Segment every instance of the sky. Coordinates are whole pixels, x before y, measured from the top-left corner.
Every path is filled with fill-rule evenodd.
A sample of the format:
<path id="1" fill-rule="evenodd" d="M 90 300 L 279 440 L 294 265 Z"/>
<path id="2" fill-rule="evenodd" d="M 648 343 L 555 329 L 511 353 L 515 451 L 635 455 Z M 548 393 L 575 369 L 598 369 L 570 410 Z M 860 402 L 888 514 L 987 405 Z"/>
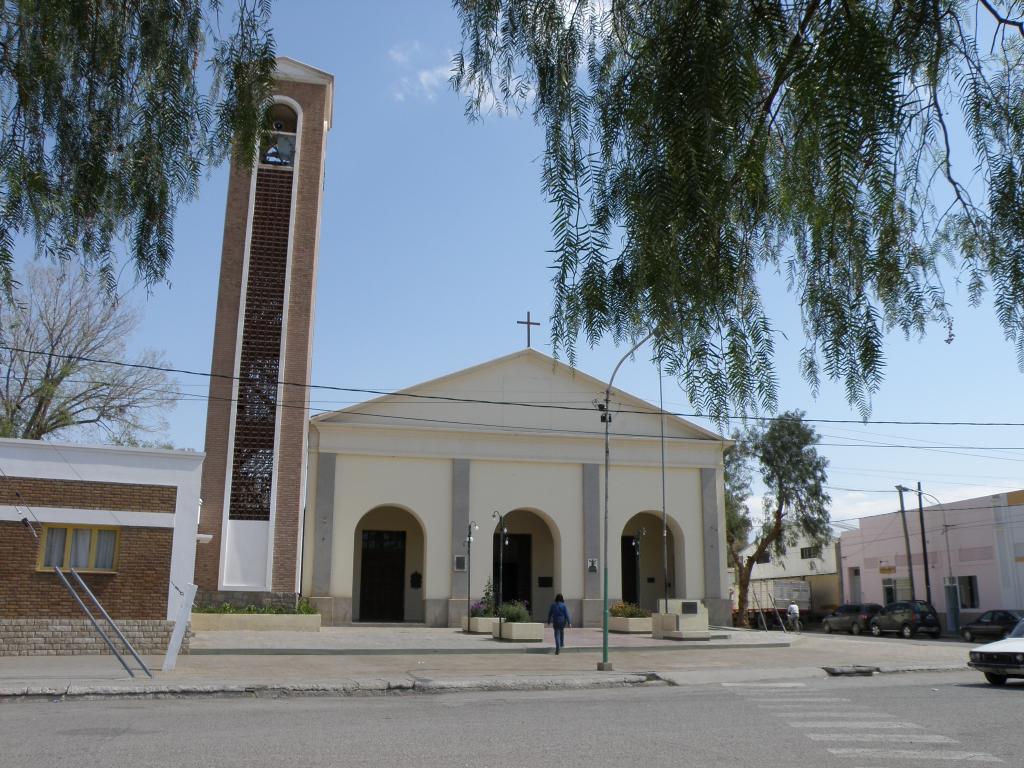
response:
<path id="1" fill-rule="evenodd" d="M 451 58 L 459 46 L 459 21 L 447 3 L 290 0 L 273 5 L 277 52 L 335 74 L 334 124 L 328 138 L 313 352 L 312 383 L 385 390 L 402 388 L 514 352 L 526 345 L 522 321 L 529 310 L 542 325 L 533 331 L 533 347 L 550 354 L 552 212 L 539 191 L 543 134 L 529 116 L 489 117 L 475 124 L 465 120 L 462 100 L 447 87 Z M 816 399 L 796 367 L 803 339 L 795 300 L 780 277 L 767 274 L 762 288 L 775 327 L 781 410 L 800 408 L 811 419 L 846 419 L 849 423 L 814 423 L 822 438 L 819 450 L 828 457 L 832 518 L 844 520 L 898 509 L 895 484 L 916 485 L 944 502 L 1024 488 L 1024 436 L 1020 427 L 965 427 L 859 423 L 859 414 L 846 403 L 841 384 L 824 381 Z M 889 337 L 885 383 L 873 401 L 871 419 L 879 421 L 1023 421 L 1020 393 L 1023 382 L 1011 343 L 1004 341 L 988 298 L 978 310 L 968 307 L 965 287 L 950 278 L 946 286 L 956 319 L 954 342 L 947 344 L 945 329 L 933 327 L 924 340 Z M 167 284 L 131 292 L 145 316 L 131 348 L 159 348 L 175 368 L 209 371 L 228 169 L 219 167 L 203 181 L 199 199 L 181 210 L 176 223 L 176 253 Z M 169 440 L 179 447 L 203 449 L 207 379 L 179 374 L 176 384 L 187 396 L 167 415 Z M 642 352 L 619 371 L 615 385 L 657 404 L 659 371 Z M 625 351 L 606 339 L 594 348 L 579 343 L 577 367 L 604 381 Z M 676 383 L 665 380 L 665 409 L 682 413 L 694 411 Z M 356 400 L 313 391 L 314 410 L 342 409 Z"/>

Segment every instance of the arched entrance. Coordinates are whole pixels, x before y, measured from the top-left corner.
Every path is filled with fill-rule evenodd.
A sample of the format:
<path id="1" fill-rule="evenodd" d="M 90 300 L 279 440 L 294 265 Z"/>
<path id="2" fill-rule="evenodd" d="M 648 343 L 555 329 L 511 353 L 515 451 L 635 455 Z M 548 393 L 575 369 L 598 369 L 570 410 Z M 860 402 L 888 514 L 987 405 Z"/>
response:
<path id="1" fill-rule="evenodd" d="M 557 526 L 540 512 L 527 509 L 515 509 L 504 516 L 505 535 L 501 538 L 498 523 L 494 529 L 492 553 L 493 557 L 492 581 L 496 600 L 500 597 L 503 602 L 519 601 L 527 603 L 534 620 L 543 620 L 549 605 L 560 588 L 561 577 L 559 560 L 560 542 Z"/>
<path id="2" fill-rule="evenodd" d="M 383 506 L 375 508 L 363 516 L 357 525 L 354 538 L 353 620 L 365 622 L 420 622 L 424 620 L 424 606 L 425 538 L 423 526 L 411 512 L 400 507 Z"/>
<path id="3" fill-rule="evenodd" d="M 621 575 L 622 599 L 653 611 L 657 609 L 658 601 L 665 596 L 665 582 L 664 551 L 662 539 L 663 524 L 661 512 L 642 512 L 632 517 L 624 526 L 621 537 Z M 673 598 L 685 595 L 685 586 L 682 582 L 683 575 L 681 550 L 682 534 L 674 520 L 669 517 L 667 526 L 668 574 L 668 597 Z M 681 546 L 677 550 L 677 540 Z"/>

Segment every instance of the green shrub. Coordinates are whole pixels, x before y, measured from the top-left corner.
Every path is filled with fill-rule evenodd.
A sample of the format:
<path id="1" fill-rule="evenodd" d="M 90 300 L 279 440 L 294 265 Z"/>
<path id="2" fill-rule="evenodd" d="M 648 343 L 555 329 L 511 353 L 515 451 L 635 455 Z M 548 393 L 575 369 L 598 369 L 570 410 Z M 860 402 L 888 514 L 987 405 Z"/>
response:
<path id="1" fill-rule="evenodd" d="M 609 609 L 609 613 L 611 617 L 632 618 L 647 618 L 651 616 L 650 611 L 644 609 L 633 603 L 625 602 L 619 602 L 612 605 Z"/>
<path id="2" fill-rule="evenodd" d="M 273 615 L 316 614 L 320 612 L 305 598 L 301 598 L 295 607 L 277 606 L 267 606 L 251 605 L 239 607 L 230 604 L 212 605 L 198 605 L 193 607 L 192 612 L 197 613 L 222 614 L 250 614 Z"/>
<path id="3" fill-rule="evenodd" d="M 522 623 L 531 622 L 532 618 L 525 603 L 517 601 L 513 601 L 504 604 L 498 609 L 497 614 L 504 622 L 513 623 Z"/>

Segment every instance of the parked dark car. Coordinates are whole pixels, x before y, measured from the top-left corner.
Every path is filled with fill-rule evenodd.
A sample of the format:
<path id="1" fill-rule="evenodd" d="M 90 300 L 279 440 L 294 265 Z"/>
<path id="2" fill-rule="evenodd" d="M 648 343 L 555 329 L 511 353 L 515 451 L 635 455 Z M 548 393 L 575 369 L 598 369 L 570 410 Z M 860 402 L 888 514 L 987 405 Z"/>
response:
<path id="1" fill-rule="evenodd" d="M 868 631 L 870 620 L 881 611 L 882 605 L 871 603 L 847 604 L 841 605 L 833 612 L 824 617 L 822 621 L 823 628 L 826 633 L 846 631 L 855 635 Z"/>
<path id="2" fill-rule="evenodd" d="M 918 632 L 926 632 L 937 638 L 941 636 L 941 627 L 938 616 L 933 607 L 925 601 L 898 601 L 885 605 L 882 609 L 868 624 L 873 636 L 880 636 L 885 632 L 894 632 L 907 639 L 914 637 Z"/>
<path id="3" fill-rule="evenodd" d="M 987 611 L 974 621 L 960 627 L 960 634 L 966 642 L 985 639 L 1001 639 L 1007 637 L 1018 623 L 1024 616 L 1024 612 L 1020 611 L 999 609 Z"/>

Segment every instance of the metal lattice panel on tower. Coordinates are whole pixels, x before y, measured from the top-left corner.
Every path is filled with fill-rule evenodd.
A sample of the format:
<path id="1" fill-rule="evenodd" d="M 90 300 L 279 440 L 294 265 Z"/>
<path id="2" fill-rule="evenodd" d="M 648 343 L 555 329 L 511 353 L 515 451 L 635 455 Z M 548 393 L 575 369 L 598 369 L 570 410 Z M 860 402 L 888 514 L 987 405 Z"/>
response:
<path id="1" fill-rule="evenodd" d="M 243 324 L 236 410 L 229 518 L 237 520 L 270 520 L 282 330 L 288 249 L 288 235 L 293 176 L 292 171 L 259 167 L 257 174 Z"/>

